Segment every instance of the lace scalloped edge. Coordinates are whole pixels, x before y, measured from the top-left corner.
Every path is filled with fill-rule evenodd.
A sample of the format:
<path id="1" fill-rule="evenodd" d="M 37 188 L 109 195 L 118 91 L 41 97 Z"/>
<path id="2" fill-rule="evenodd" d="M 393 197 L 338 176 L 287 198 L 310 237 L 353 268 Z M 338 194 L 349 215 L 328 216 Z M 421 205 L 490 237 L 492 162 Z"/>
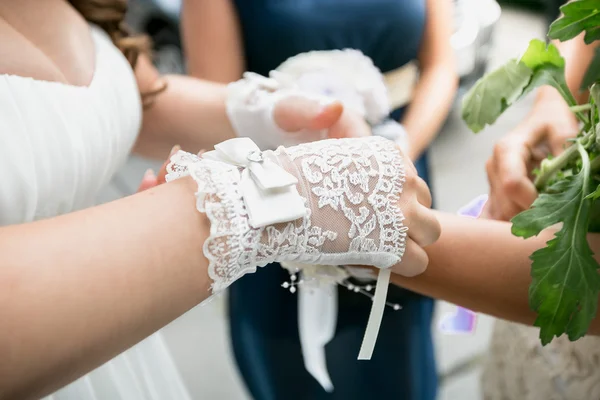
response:
<path id="1" fill-rule="evenodd" d="M 239 241 L 250 228 L 243 217 L 246 213 L 243 206 L 243 202 L 237 184 L 240 180 L 240 173 L 237 167 L 222 163 L 209 160 L 204 160 L 196 156 L 180 151 L 173 156 L 167 168 L 167 182 L 186 176 L 191 176 L 198 186 L 198 190 L 195 194 L 197 211 L 205 213 L 210 223 L 209 237 L 203 243 L 203 252 L 209 261 L 208 272 L 209 277 L 212 281 L 211 288 L 212 293 L 217 293 L 225 289 L 238 278 L 246 273 L 255 272 L 256 268 L 242 268 L 236 271 L 236 267 L 229 270 L 235 272 L 234 277 L 229 274 L 219 275 L 219 267 L 225 263 L 225 267 L 230 267 L 232 258 L 231 253 L 239 254 L 241 246 Z M 229 255 L 221 254 L 214 251 L 225 250 L 217 242 L 223 238 L 229 245 Z M 239 227 L 237 231 L 222 228 L 235 226 Z M 223 176 L 230 175 L 224 179 L 214 179 L 218 175 Z M 215 196 L 220 201 L 214 201 Z"/>

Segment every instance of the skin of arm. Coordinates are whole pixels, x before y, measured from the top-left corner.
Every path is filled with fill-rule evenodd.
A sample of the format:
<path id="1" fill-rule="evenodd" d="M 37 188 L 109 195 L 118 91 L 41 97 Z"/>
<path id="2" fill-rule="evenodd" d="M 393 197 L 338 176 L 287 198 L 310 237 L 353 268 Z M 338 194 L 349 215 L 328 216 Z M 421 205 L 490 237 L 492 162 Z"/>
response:
<path id="1" fill-rule="evenodd" d="M 166 83 L 166 90 L 156 96 L 153 104 L 144 111 L 142 126 L 134 151 L 149 158 L 163 159 L 175 142 L 191 152 L 197 152 L 203 149 L 213 148 L 214 144 L 236 137 L 226 111 L 226 85 L 202 80 L 186 76 L 170 75 L 160 77 L 158 72 L 146 57 L 140 57 L 135 71 L 141 93 L 152 92 L 158 85 Z"/>
<path id="2" fill-rule="evenodd" d="M 454 53 L 449 40 L 452 33 L 452 19 L 447 16 L 452 14 L 452 2 L 447 0 L 427 0 L 426 24 L 418 57 L 420 68 L 420 76 L 410 104 L 401 122 L 404 126 L 409 136 L 409 155 L 413 161 L 417 159 L 433 140 L 445 120 L 453 101 L 458 85 L 458 77 L 455 67 Z"/>
<path id="3" fill-rule="evenodd" d="M 31 223 L 0 228 L 0 322 L 0 399 L 40 398 L 98 366 L 150 335 L 208 297 L 211 281 L 207 274 L 208 262 L 202 253 L 202 245 L 209 233 L 209 223 L 205 216 L 196 210 L 194 193 L 197 188 L 191 178 L 184 178 L 117 201 L 63 216 Z"/>
<path id="4" fill-rule="evenodd" d="M 423 274 L 409 279 L 393 273 L 392 280 L 395 284 L 425 295 L 445 300 L 464 307 L 500 318 L 525 324 L 532 325 L 536 315 L 528 306 L 528 291 L 531 280 L 530 273 L 531 262 L 529 258 L 532 252 L 545 246 L 546 242 L 551 239 L 553 232 L 545 231 L 540 236 L 526 240 L 511 235 L 511 223 L 489 220 L 478 220 L 437 212 L 435 212 L 442 226 L 442 235 L 438 241 L 425 249 L 429 258 L 428 268 Z M 600 234 L 589 234 L 588 241 L 592 249 L 600 249 Z M 589 334 L 600 335 L 600 318 L 596 318 L 591 325 Z"/>
<path id="5" fill-rule="evenodd" d="M 216 144 L 236 136 L 226 111 L 226 85 L 186 76 L 168 75 L 162 78 L 146 57 L 141 57 L 135 70 L 139 86 L 142 93 L 152 92 L 164 80 L 167 84 L 166 90 L 156 95 L 153 103 L 144 111 L 142 128 L 134 149 L 136 153 L 150 158 L 163 159 L 175 143 L 193 153 L 212 148 Z M 290 96 L 280 101 L 274 106 L 273 117 L 280 129 L 289 132 L 294 132 L 306 129 L 313 131 L 327 129 L 330 137 L 338 138 L 345 137 L 358 137 L 368 135 L 369 129 L 365 122 L 349 111 L 345 110 L 339 101 L 325 104 L 306 98 Z"/>
<path id="6" fill-rule="evenodd" d="M 240 79 L 245 69 L 245 63 L 243 45 L 241 37 L 241 28 L 234 5 L 231 0 L 209 1 L 183 0 L 181 18 L 182 33 L 184 48 L 187 59 L 187 67 L 189 75 L 199 78 L 222 83 L 228 83 Z"/>

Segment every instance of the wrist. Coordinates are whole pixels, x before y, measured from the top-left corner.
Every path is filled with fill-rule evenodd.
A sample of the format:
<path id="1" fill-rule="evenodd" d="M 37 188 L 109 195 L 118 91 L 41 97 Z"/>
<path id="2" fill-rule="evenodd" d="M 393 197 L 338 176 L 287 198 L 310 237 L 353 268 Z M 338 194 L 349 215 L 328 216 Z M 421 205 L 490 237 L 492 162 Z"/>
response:
<path id="1" fill-rule="evenodd" d="M 563 125 L 567 122 L 574 125 L 578 124 L 576 115 L 571 110 L 568 105 L 559 93 L 554 88 L 548 87 L 544 87 L 539 90 L 534 102 L 534 104 L 528 116 L 525 121 L 526 124 L 531 123 L 536 126 L 543 125 Z"/>
<path id="2" fill-rule="evenodd" d="M 537 94 L 534 101 L 534 109 L 537 107 L 545 107 L 549 104 L 555 104 L 557 103 L 564 104 L 565 108 L 567 105 L 565 101 L 560 94 L 555 88 L 548 86 L 542 86 L 537 90 Z"/>

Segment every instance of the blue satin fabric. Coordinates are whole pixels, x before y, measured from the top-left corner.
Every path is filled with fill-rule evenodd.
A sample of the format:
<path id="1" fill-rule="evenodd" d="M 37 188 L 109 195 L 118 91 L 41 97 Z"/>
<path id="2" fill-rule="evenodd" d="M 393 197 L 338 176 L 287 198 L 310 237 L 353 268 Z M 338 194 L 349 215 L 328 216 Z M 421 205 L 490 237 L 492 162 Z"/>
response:
<path id="1" fill-rule="evenodd" d="M 432 299 L 395 287 L 390 287 L 389 300 L 403 305 L 400 311 L 386 310 L 372 361 L 356 361 L 371 305 L 370 298 L 339 288 L 339 314 L 336 336 L 326 349 L 328 368 L 335 386 L 333 394 L 326 393 L 304 368 L 298 334 L 297 313 L 297 297 L 280 286 L 290 276 L 277 265 L 270 265 L 234 283 L 229 291 L 229 309 L 233 350 L 241 374 L 252 396 L 257 400 L 382 399 L 405 400 L 434 400 L 437 392 L 437 378 L 431 329 L 434 304 Z M 248 70 L 264 75 L 290 57 L 306 51 L 357 48 L 370 57 L 383 72 L 393 70 L 416 58 L 425 24 L 425 0 L 234 0 L 242 28 Z M 429 176 L 426 153 L 416 164 L 419 174 L 427 181 Z M 403 110 L 396 110 L 392 116 L 398 120 Z"/>

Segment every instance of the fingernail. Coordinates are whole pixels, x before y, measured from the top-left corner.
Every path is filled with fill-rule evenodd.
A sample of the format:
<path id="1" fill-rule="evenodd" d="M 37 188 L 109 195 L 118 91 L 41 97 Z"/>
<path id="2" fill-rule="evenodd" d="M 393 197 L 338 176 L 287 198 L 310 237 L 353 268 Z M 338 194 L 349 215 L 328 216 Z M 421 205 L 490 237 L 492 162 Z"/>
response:
<path id="1" fill-rule="evenodd" d="M 149 170 L 148 168 L 144 174 L 143 179 L 146 179 L 155 178 L 155 174 L 153 170 L 150 167 Z"/>
<path id="2" fill-rule="evenodd" d="M 181 151 L 181 147 L 179 145 L 175 145 L 171 150 L 169 156 L 169 158 L 179 151 L 180 149 Z"/>

